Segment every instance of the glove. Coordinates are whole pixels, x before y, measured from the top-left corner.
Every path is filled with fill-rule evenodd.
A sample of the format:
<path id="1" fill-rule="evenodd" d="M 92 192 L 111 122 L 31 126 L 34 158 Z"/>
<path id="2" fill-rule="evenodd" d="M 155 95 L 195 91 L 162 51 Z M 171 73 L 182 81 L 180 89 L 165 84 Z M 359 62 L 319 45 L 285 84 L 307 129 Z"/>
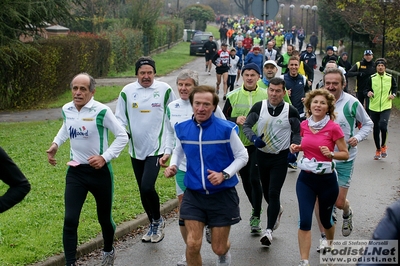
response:
<path id="1" fill-rule="evenodd" d="M 320 73 L 321 72 L 325 71 L 324 70 L 324 69 L 321 65 L 319 68 Z"/>
<path id="2" fill-rule="evenodd" d="M 259 137 L 258 137 L 255 135 L 252 136 L 251 140 L 257 148 L 262 148 L 266 146 L 266 144 L 262 139 L 264 135 L 264 133 Z"/>
<path id="3" fill-rule="evenodd" d="M 360 72 L 358 74 L 359 77 L 363 77 L 365 74 L 366 73 Z"/>

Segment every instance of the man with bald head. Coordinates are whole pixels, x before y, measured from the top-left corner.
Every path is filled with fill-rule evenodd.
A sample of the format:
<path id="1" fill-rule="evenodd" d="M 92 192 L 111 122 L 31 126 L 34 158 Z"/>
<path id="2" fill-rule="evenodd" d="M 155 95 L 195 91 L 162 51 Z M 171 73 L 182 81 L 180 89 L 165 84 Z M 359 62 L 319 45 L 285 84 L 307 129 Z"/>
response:
<path id="1" fill-rule="evenodd" d="M 273 48 L 274 47 L 274 43 L 271 41 L 270 40 L 267 44 L 267 49 L 265 50 L 265 54 L 266 60 L 274 60 L 274 61 L 278 58 L 279 54 L 278 51 Z"/>
<path id="2" fill-rule="evenodd" d="M 71 83 L 72 101 L 64 105 L 62 109 L 63 117 L 63 124 L 47 152 L 49 163 L 54 166 L 57 164 L 55 157 L 59 147 L 70 138 L 70 161 L 66 164 L 69 165 L 66 176 L 65 201 L 65 212 L 63 232 L 63 241 L 66 266 L 76 265 L 76 251 L 78 240 L 77 232 L 80 214 L 89 191 L 96 200 L 98 220 L 101 226 L 104 243 L 102 265 L 113 265 L 115 254 L 113 246 L 114 235 L 116 226 L 111 216 L 113 195 L 113 173 L 110 161 L 119 156 L 128 141 L 128 136 L 125 130 L 120 124 L 109 107 L 99 102 L 94 100 L 95 84 L 93 77 L 86 73 L 82 73 L 75 76 Z M 109 147 L 108 143 L 108 130 L 114 134 L 115 139 Z"/>

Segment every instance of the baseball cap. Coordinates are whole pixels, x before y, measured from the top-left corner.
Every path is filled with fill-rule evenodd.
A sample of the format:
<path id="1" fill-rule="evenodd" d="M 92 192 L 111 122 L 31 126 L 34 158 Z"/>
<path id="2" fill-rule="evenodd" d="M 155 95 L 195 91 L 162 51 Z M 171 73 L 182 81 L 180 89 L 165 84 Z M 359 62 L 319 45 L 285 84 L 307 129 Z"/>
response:
<path id="1" fill-rule="evenodd" d="M 273 65 L 277 68 L 278 68 L 277 63 L 273 60 L 267 60 L 266 62 L 265 60 L 264 67 L 269 64 L 272 65 Z"/>
<path id="2" fill-rule="evenodd" d="M 333 46 L 327 46 L 326 51 L 330 50 L 334 51 L 334 50 Z"/>
<path id="3" fill-rule="evenodd" d="M 228 46 L 227 43 L 222 43 L 221 46 Z"/>
<path id="4" fill-rule="evenodd" d="M 365 50 L 364 53 L 364 55 L 373 55 L 373 54 L 372 50 Z"/>
<path id="5" fill-rule="evenodd" d="M 309 42 L 306 46 L 306 48 L 312 47 L 313 48 L 312 44 L 310 43 Z"/>

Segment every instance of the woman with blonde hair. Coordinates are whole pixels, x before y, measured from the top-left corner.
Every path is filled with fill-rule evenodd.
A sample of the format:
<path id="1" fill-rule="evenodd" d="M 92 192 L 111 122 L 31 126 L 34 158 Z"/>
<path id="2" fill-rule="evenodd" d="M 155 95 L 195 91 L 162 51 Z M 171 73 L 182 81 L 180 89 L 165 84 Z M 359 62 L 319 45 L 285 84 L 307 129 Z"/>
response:
<path id="1" fill-rule="evenodd" d="M 332 218 L 332 213 L 339 191 L 335 166 L 333 159 L 346 160 L 349 156 L 343 133 L 339 125 L 334 122 L 335 116 L 335 97 L 325 89 L 317 89 L 307 93 L 304 102 L 307 118 L 301 124 L 301 129 L 300 133 L 302 140 L 300 145 L 291 144 L 290 149 L 292 153 L 302 151 L 304 155 L 298 162 L 298 166 L 301 170 L 296 185 L 296 192 L 298 200 L 300 219 L 299 223 L 298 238 L 301 260 L 298 266 L 309 265 L 309 255 L 311 244 L 311 234 L 312 216 L 317 197 L 319 202 L 319 217 L 325 230 L 330 245 L 334 237 L 335 228 Z M 338 151 L 333 152 L 336 144 Z"/>

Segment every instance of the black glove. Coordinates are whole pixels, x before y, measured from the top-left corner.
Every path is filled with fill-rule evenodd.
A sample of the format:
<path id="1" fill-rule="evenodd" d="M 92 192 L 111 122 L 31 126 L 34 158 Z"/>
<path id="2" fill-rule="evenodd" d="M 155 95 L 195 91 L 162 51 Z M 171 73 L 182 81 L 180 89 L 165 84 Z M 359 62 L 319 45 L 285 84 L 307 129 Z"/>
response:
<path id="1" fill-rule="evenodd" d="M 319 68 L 320 73 L 321 72 L 325 71 L 324 70 L 324 69 L 321 65 Z"/>
<path id="2" fill-rule="evenodd" d="M 358 76 L 361 77 L 362 77 L 366 74 L 362 72 L 358 72 Z"/>
<path id="3" fill-rule="evenodd" d="M 262 148 L 266 146 L 266 144 L 262 139 L 264 135 L 264 133 L 259 137 L 258 137 L 255 135 L 252 136 L 251 140 L 257 148 Z"/>

